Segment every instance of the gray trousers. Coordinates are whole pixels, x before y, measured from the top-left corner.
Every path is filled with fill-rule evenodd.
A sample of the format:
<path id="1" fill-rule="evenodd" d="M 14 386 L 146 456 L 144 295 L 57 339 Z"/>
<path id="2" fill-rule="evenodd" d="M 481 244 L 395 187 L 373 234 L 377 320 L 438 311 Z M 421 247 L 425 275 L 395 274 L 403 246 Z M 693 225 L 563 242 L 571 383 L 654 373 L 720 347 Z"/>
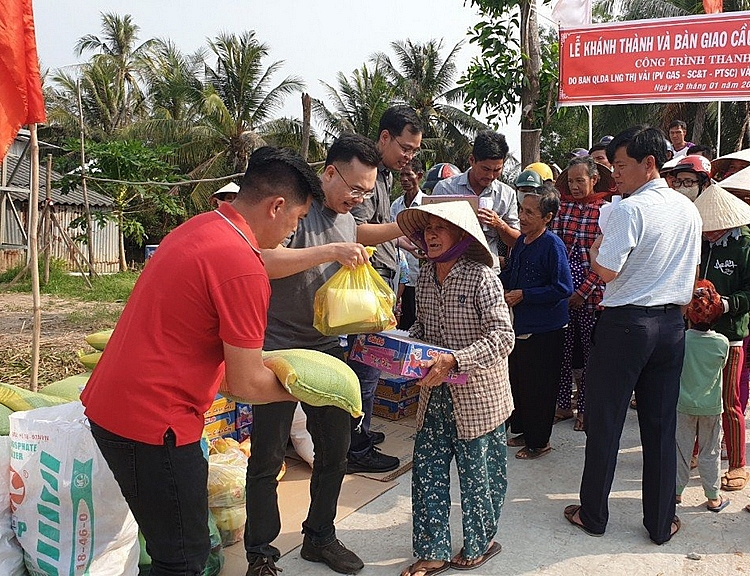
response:
<path id="1" fill-rule="evenodd" d="M 721 459 L 720 445 L 721 415 L 695 416 L 677 412 L 676 436 L 677 450 L 677 495 L 681 495 L 690 478 L 690 463 L 696 438 L 699 446 L 698 459 L 698 469 L 705 495 L 707 499 L 716 500 L 719 496 Z"/>

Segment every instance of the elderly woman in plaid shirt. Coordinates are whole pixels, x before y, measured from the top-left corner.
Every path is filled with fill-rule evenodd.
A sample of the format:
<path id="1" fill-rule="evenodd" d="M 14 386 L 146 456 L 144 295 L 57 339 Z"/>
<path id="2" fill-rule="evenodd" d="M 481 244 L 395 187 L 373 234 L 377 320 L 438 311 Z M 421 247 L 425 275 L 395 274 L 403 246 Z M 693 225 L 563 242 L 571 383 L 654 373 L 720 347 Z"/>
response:
<path id="1" fill-rule="evenodd" d="M 550 228 L 563 240 L 567 251 L 574 287 L 574 291 L 568 302 L 570 319 L 565 333 L 563 358 L 557 402 L 556 420 L 564 420 L 572 417 L 572 365 L 575 346 L 579 347 L 583 361 L 583 369 L 578 385 L 577 412 L 574 430 L 584 431 L 585 375 L 596 311 L 603 296 L 604 283 L 598 275 L 591 269 L 589 251 L 597 236 L 601 234 L 598 222 L 600 208 L 616 186 L 608 168 L 596 163 L 591 156 L 573 158 L 555 182 L 561 194 L 560 209 Z"/>
<path id="2" fill-rule="evenodd" d="M 507 486 L 505 420 L 513 409 L 508 374 L 507 358 L 514 346 L 514 334 L 501 283 L 492 271 L 493 259 L 476 216 L 468 202 L 459 200 L 407 209 L 396 217 L 400 228 L 426 252 L 428 262 L 422 266 L 416 287 L 417 319 L 410 331 L 412 336 L 454 351 L 427 362 L 431 369 L 421 383 L 412 475 L 413 541 L 414 553 L 420 559 L 403 571 L 402 576 L 433 576 L 451 568 L 467 570 L 479 567 L 502 549 L 494 539 Z M 449 516 L 451 506 L 450 487 L 450 466 L 455 457 L 461 492 L 463 546 L 456 556 L 452 552 Z M 443 381 L 451 370 L 469 374 L 467 384 L 450 384 Z"/>

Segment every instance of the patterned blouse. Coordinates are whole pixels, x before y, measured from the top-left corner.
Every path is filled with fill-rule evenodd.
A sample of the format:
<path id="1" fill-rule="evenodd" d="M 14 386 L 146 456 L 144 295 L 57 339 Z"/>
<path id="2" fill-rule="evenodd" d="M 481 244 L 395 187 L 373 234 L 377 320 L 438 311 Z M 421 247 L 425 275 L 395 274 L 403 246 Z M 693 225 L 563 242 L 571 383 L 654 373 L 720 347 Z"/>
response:
<path id="1" fill-rule="evenodd" d="M 602 198 L 598 198 L 586 203 L 563 200 L 558 213 L 551 226 L 551 230 L 563 240 L 568 252 L 568 257 L 572 267 L 574 263 L 579 262 L 583 269 L 585 277 L 581 283 L 574 280 L 574 289 L 585 301 L 586 310 L 590 312 L 597 310 L 603 297 L 604 283 L 598 275 L 591 269 L 589 251 L 596 238 L 601 232 L 598 223 L 600 208 L 606 201 Z"/>
<path id="2" fill-rule="evenodd" d="M 410 330 L 412 336 L 427 342 L 454 350 L 459 372 L 469 373 L 467 384 L 442 384 L 449 387 L 454 406 L 458 437 L 463 440 L 470 440 L 492 431 L 507 419 L 514 407 L 509 383 L 507 358 L 513 349 L 515 338 L 508 307 L 504 300 L 502 285 L 490 267 L 461 256 L 456 262 L 441 286 L 437 281 L 435 264 L 430 262 L 422 266 L 416 287 L 417 320 Z M 421 429 L 431 389 L 421 388 L 417 416 L 417 428 Z"/>

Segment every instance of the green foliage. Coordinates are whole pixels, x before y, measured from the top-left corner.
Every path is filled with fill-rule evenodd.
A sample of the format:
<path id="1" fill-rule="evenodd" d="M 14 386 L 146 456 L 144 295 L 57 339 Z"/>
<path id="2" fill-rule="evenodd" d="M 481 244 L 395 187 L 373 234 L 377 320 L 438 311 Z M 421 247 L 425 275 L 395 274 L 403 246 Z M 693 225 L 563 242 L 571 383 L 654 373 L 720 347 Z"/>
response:
<path id="1" fill-rule="evenodd" d="M 111 302 L 123 302 L 128 299 L 139 274 L 131 271 L 108 275 L 102 275 L 91 279 L 93 289 L 89 289 L 81 277 L 69 273 L 64 262 L 57 260 L 52 260 L 50 268 L 50 279 L 48 284 L 39 286 L 41 293 L 63 297 L 88 301 Z M 9 290 L 16 292 L 31 292 L 31 279 L 28 275 Z M 0 274 L 0 286 L 12 280 L 23 267 L 18 267 Z M 39 266 L 41 275 L 44 264 L 41 260 Z"/>
<path id="2" fill-rule="evenodd" d="M 150 146 L 140 141 L 117 141 L 99 142 L 87 141 L 85 146 L 87 158 L 89 175 L 96 177 L 131 182 L 162 181 L 174 179 L 175 168 L 164 160 L 171 152 L 171 148 Z M 142 245 L 147 232 L 137 216 L 155 209 L 168 216 L 178 217 L 184 215 L 185 211 L 180 198 L 169 193 L 165 186 L 124 184 L 116 182 L 100 182 L 93 180 L 87 180 L 91 188 L 112 199 L 114 203 L 112 214 L 105 216 L 117 220 L 122 236 Z M 61 179 L 60 183 L 62 194 L 68 193 L 72 188 L 81 184 L 80 172 L 68 174 Z M 85 230 L 85 219 L 78 219 L 75 224 Z M 76 143 L 71 142 L 73 150 Z"/>

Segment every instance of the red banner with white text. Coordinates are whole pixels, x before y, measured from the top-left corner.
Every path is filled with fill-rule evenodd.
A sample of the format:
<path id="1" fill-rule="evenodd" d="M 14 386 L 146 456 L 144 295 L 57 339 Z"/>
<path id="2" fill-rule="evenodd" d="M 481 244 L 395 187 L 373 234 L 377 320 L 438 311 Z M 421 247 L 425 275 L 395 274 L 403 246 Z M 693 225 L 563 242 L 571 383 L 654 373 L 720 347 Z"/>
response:
<path id="1" fill-rule="evenodd" d="M 750 12 L 732 12 L 728 13 L 676 18 L 633 21 L 560 30 L 560 56 L 558 105 L 565 106 L 596 104 L 737 100 L 750 100 Z"/>

